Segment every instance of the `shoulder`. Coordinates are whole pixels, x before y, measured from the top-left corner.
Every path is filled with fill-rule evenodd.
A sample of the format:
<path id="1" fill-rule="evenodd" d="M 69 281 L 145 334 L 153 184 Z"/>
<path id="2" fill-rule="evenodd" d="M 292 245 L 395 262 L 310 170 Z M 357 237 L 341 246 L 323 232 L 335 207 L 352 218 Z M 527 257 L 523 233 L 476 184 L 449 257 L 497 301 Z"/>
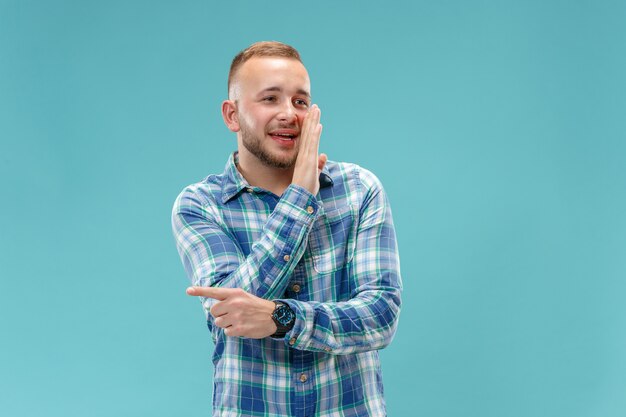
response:
<path id="1" fill-rule="evenodd" d="M 351 185 L 359 188 L 366 193 L 368 190 L 379 189 L 379 190 L 383 188 L 382 184 L 378 177 L 371 171 L 355 163 L 344 162 L 328 161 L 326 165 L 328 169 L 328 173 L 334 184 L 340 183 L 338 184 L 352 183 Z"/>
<path id="2" fill-rule="evenodd" d="M 173 212 L 179 212 L 182 210 L 205 207 L 215 206 L 217 202 L 221 199 L 223 174 L 211 174 L 200 181 L 189 185 L 183 188 L 174 201 Z"/>
<path id="3" fill-rule="evenodd" d="M 382 184 L 376 175 L 369 170 L 355 163 L 344 162 L 328 161 L 324 169 L 325 173 L 329 176 L 332 181 L 332 187 L 327 187 L 319 190 L 323 201 L 325 210 L 342 210 L 346 207 L 350 206 L 359 210 L 369 205 L 374 200 L 379 199 L 384 200 L 385 196 Z"/>

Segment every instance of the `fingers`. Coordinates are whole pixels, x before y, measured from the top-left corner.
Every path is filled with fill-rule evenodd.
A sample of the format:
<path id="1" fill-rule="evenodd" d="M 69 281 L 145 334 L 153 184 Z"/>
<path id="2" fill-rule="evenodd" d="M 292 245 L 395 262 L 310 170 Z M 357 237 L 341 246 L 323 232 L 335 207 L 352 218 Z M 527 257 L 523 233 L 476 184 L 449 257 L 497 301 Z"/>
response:
<path id="1" fill-rule="evenodd" d="M 305 116 L 303 124 L 304 128 L 306 124 L 309 128 L 310 126 L 314 126 L 319 122 L 320 118 L 320 114 L 321 112 L 317 104 L 313 104 Z"/>
<path id="2" fill-rule="evenodd" d="M 219 327 L 224 328 L 226 328 L 232 326 L 231 320 L 229 319 L 228 314 L 214 318 L 214 324 Z"/>
<path id="3" fill-rule="evenodd" d="M 197 287 L 187 287 L 186 293 L 191 296 L 199 296 L 206 297 L 218 300 L 225 300 L 228 296 L 233 295 L 233 291 L 237 291 L 238 289 L 227 288 L 211 287 Z"/>
<path id="4" fill-rule="evenodd" d="M 296 164 L 303 167 L 308 167 L 316 162 L 319 145 L 319 140 L 321 133 L 321 126 L 319 122 L 321 113 L 317 105 L 313 105 L 305 117 L 300 135 L 301 141 L 299 148 L 298 158 Z"/>
<path id="5" fill-rule="evenodd" d="M 229 308 L 225 303 L 226 302 L 218 302 L 211 306 L 211 307 L 209 311 L 211 315 L 215 318 L 223 316 L 228 314 Z"/>
<path id="6" fill-rule="evenodd" d="M 316 126 L 319 123 L 321 115 L 321 111 L 318 105 L 314 104 L 309 112 L 310 115 L 311 113 L 311 122 L 312 126 Z"/>
<path id="7" fill-rule="evenodd" d="M 302 128 L 301 137 L 303 141 L 300 149 L 306 153 L 310 153 L 314 148 L 316 153 L 316 151 L 319 140 L 319 135 L 321 132 L 320 124 L 319 123 L 321 115 L 321 111 L 317 105 L 313 105 L 305 117 Z"/>
<path id="8" fill-rule="evenodd" d="M 305 116 L 300 133 L 300 140 L 297 159 L 296 158 L 294 173 L 292 179 L 292 183 L 302 186 L 315 195 L 319 190 L 319 171 L 325 166 L 327 159 L 326 155 L 318 155 L 320 138 L 322 130 L 322 125 L 320 124 L 321 112 L 317 105 L 313 105 Z"/>

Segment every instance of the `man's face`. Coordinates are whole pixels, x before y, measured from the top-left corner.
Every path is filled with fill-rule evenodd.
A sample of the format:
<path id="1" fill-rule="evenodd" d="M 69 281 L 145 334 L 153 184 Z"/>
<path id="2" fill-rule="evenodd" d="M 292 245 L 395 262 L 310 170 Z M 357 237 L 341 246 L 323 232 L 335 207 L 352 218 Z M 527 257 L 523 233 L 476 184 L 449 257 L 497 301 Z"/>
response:
<path id="1" fill-rule="evenodd" d="M 239 153 L 246 152 L 267 166 L 285 169 L 294 166 L 298 154 L 300 129 L 310 104 L 310 81 L 305 67 L 298 60 L 273 57 L 255 57 L 244 63 L 238 71 L 232 86 L 232 98 L 236 103 L 240 132 L 239 138 L 243 147 L 240 146 Z"/>

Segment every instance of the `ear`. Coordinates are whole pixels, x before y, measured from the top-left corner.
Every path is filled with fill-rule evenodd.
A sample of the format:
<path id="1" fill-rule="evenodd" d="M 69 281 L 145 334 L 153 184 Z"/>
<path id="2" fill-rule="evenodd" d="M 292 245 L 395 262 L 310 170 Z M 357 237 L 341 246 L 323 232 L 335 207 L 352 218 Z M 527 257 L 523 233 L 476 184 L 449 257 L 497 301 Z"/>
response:
<path id="1" fill-rule="evenodd" d="M 234 101 L 230 100 L 225 100 L 222 104 L 221 111 L 222 109 L 222 115 L 224 122 L 230 131 L 234 132 L 238 132 L 240 129 L 237 111 L 237 107 Z"/>

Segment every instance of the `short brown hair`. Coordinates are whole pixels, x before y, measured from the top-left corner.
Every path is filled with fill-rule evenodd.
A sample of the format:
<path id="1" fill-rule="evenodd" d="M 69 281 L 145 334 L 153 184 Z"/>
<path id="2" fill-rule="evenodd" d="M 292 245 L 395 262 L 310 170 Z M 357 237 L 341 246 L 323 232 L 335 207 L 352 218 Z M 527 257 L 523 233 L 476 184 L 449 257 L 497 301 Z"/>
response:
<path id="1" fill-rule="evenodd" d="M 302 63 L 299 52 L 291 46 L 277 41 L 261 41 L 251 45 L 237 54 L 232 61 L 228 78 L 228 92 L 230 95 L 230 88 L 236 72 L 245 62 L 254 57 L 280 57 L 294 59 Z"/>

